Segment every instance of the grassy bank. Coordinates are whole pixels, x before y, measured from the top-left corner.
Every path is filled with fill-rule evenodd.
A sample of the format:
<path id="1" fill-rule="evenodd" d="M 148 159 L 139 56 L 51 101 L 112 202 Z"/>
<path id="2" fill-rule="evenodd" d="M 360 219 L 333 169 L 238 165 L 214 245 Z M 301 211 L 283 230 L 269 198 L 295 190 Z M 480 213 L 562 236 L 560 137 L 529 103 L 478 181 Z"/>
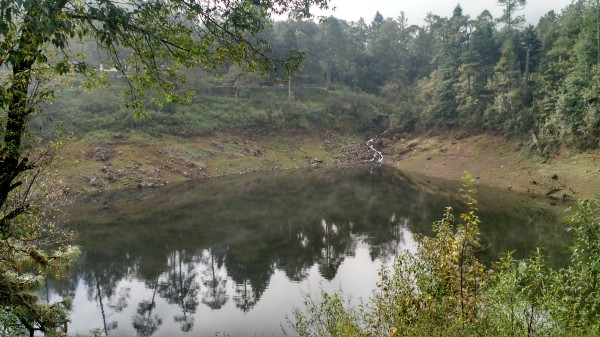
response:
<path id="1" fill-rule="evenodd" d="M 183 137 L 198 136 L 220 131 L 234 134 L 240 132 L 268 133 L 275 131 L 302 130 L 308 128 L 317 128 L 335 130 L 348 133 L 373 134 L 382 131 L 376 120 L 377 115 L 394 115 L 394 107 L 374 95 L 358 94 L 344 88 L 325 90 L 321 88 L 299 88 L 294 90 L 294 99 L 288 99 L 287 92 L 272 86 L 243 91 L 236 94 L 224 89 L 213 88 L 199 89 L 195 96 L 189 104 L 181 105 L 172 103 L 154 104 L 149 101 L 147 109 L 140 115 L 136 115 L 127 110 L 121 108 L 121 93 L 126 89 L 125 84 L 114 80 L 110 87 L 98 90 L 90 95 L 80 88 L 69 88 L 57 102 L 47 108 L 45 116 L 57 120 L 63 121 L 59 127 L 80 137 L 92 132 L 103 130 L 115 132 L 127 132 L 133 130 L 153 136 L 162 136 L 166 135 Z M 47 122 L 47 118 L 39 118 L 37 124 L 46 135 L 50 135 L 58 126 Z"/>
<path id="2" fill-rule="evenodd" d="M 59 169 L 65 187 L 72 191 L 90 192 L 109 189 L 135 187 L 157 187 L 173 182 L 191 179 L 201 179 L 213 176 L 259 171 L 328 166 L 346 163 L 346 149 L 359 147 L 363 140 L 357 135 L 345 135 L 317 129 L 310 129 L 300 133 L 289 132 L 260 134 L 248 133 L 229 133 L 217 132 L 200 136 L 188 137 L 166 136 L 156 137 L 134 132 L 116 134 L 103 132 L 89 133 L 84 137 L 67 145 L 63 152 Z"/>

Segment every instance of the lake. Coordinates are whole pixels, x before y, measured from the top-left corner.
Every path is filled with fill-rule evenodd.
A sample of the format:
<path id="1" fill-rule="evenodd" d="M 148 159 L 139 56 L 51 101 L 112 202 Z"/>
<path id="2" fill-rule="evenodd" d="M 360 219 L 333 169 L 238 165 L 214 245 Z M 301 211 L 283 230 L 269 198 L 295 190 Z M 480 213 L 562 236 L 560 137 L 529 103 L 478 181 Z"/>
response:
<path id="1" fill-rule="evenodd" d="M 375 286 L 378 270 L 382 264 L 390 264 L 399 250 L 414 248 L 413 233 L 430 234 L 432 222 L 440 218 L 446 205 L 458 210 L 463 209 L 458 191 L 460 183 L 407 174 L 385 166 L 352 167 L 273 172 L 221 177 L 202 182 L 190 181 L 157 189 L 137 189 L 111 192 L 83 198 L 67 208 L 65 214 L 70 226 L 80 234 L 76 242 L 82 247 L 82 254 L 70 277 L 59 282 L 49 281 L 43 294 L 50 301 L 72 295 L 74 308 L 71 314 L 70 333 L 88 333 L 93 329 L 103 336 L 150 336 L 161 337 L 225 335 L 238 336 L 282 336 L 282 327 L 288 328 L 286 317 L 294 306 L 302 306 L 304 293 L 318 294 L 321 289 L 332 291 L 342 288 L 355 299 L 368 298 Z M 482 238 L 485 248 L 479 255 L 488 264 L 506 251 L 515 251 L 515 256 L 524 257 L 537 246 L 543 246 L 553 264 L 561 265 L 566 261 L 565 249 L 568 239 L 560 216 L 566 205 L 552 205 L 548 199 L 536 199 L 508 192 L 481 188 L 475 197 L 479 200 Z"/>

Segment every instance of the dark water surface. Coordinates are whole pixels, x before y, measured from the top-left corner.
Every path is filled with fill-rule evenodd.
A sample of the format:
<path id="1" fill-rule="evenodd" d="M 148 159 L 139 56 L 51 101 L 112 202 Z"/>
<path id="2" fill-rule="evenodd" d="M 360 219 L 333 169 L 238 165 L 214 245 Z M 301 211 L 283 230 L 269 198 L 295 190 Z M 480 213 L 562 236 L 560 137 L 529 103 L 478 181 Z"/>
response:
<path id="1" fill-rule="evenodd" d="M 462 209 L 457 191 L 460 184 L 410 175 L 386 167 L 354 167 L 350 168 L 276 172 L 218 178 L 203 182 L 188 182 L 157 189 L 120 191 L 77 202 L 66 211 L 69 222 L 79 233 L 78 244 L 82 246 L 82 255 L 69 280 L 48 283 L 48 298 L 52 300 L 66 295 L 74 297 L 74 309 L 71 315 L 70 333 L 86 333 L 95 329 L 103 336 L 213 336 L 217 331 L 233 336 L 280 336 L 292 307 L 302 305 L 302 293 L 342 288 L 354 297 L 368 298 L 377 280 L 377 271 L 381 264 L 390 263 L 398 250 L 415 248 L 411 233 L 429 233 L 432 221 L 440 218 L 446 205 Z M 478 193 L 483 241 L 487 248 L 480 255 L 487 263 L 506 251 L 516 250 L 516 256 L 526 256 L 535 246 L 543 246 L 554 263 L 562 264 L 567 237 L 559 216 L 564 206 L 550 206 L 547 200 L 536 200 L 502 191 L 481 189 Z"/>

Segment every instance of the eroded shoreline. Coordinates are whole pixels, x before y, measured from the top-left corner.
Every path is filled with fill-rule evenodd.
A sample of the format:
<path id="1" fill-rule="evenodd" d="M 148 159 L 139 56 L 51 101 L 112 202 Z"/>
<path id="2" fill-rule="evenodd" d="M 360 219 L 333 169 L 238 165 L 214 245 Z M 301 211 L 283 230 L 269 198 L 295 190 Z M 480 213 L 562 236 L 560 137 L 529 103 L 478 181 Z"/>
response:
<path id="1" fill-rule="evenodd" d="M 373 156 L 364 136 L 344 134 L 327 130 L 312 130 L 304 132 L 276 133 L 255 135 L 250 133 L 233 135 L 224 133 L 186 139 L 173 137 L 152 138 L 132 133 L 88 138 L 66 145 L 58 168 L 64 188 L 74 192 L 99 192 L 104 190 L 137 187 L 158 187 L 174 182 L 259 171 L 301 168 L 315 168 L 368 162 Z M 383 163 L 402 170 L 426 176 L 457 180 L 467 171 L 476 178 L 476 185 L 508 190 L 538 196 L 569 200 L 597 198 L 600 190 L 600 152 L 576 152 L 567 148 L 547 160 L 531 154 L 526 145 L 497 136 L 484 134 L 462 138 L 449 134 L 434 136 L 403 137 L 397 134 L 380 137 L 372 146 L 383 153 Z"/>

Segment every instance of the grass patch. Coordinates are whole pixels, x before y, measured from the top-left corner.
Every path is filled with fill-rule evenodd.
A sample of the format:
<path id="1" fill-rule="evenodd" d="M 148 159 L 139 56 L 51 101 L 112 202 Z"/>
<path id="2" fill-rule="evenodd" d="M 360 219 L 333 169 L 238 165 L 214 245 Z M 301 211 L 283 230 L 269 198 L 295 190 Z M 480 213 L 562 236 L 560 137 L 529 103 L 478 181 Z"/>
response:
<path id="1" fill-rule="evenodd" d="M 393 107 L 374 96 L 354 93 L 344 89 L 328 91 L 316 88 L 302 88 L 294 89 L 294 99 L 290 100 L 277 88 L 269 87 L 244 91 L 238 98 L 226 93 L 212 92 L 208 91 L 197 95 L 190 104 L 182 105 L 167 103 L 161 107 L 155 104 L 149 104 L 141 116 L 134 116 L 131 112 L 121 109 L 121 92 L 126 89 L 123 83 L 115 82 L 111 87 L 99 89 L 91 95 L 78 88 L 70 88 L 64 91 L 57 101 L 45 109 L 45 114 L 36 120 L 33 127 L 45 136 L 53 135 L 59 127 L 79 137 L 102 130 L 109 132 L 139 131 L 154 137 L 165 135 L 184 137 L 203 135 L 217 130 L 238 132 L 245 131 L 262 133 L 271 131 L 300 130 L 308 128 L 324 128 L 353 133 L 373 134 L 381 131 L 375 120 L 379 114 L 389 115 L 393 114 Z M 52 121 L 62 121 L 61 125 L 56 125 Z"/>

